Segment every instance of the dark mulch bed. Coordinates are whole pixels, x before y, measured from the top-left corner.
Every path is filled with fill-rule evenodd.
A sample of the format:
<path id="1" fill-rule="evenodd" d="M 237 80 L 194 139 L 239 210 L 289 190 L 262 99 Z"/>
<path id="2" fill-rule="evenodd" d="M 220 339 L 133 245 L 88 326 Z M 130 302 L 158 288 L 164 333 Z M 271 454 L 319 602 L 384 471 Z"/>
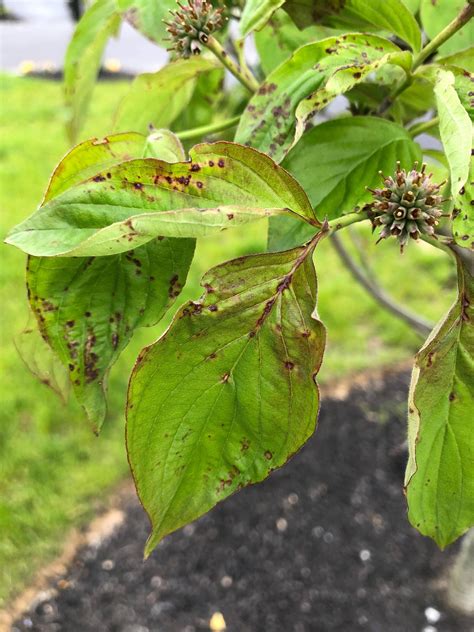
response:
<path id="1" fill-rule="evenodd" d="M 405 403 L 408 375 L 390 375 L 383 386 L 353 391 L 347 401 L 325 401 L 316 435 L 286 467 L 272 475 L 266 483 L 243 490 L 192 525 L 166 539 L 146 563 L 142 562 L 142 549 L 149 529 L 146 517 L 136 501 L 127 505 L 127 520 L 117 533 L 97 550 L 80 550 L 56 597 L 42 603 L 15 624 L 15 630 L 102 632 L 191 632 L 209 629 L 209 617 L 218 610 L 224 615 L 228 632 L 351 632 L 359 630 L 374 632 L 457 632 L 470 630 L 473 623 L 449 611 L 434 587 L 457 550 L 454 546 L 442 554 L 431 541 L 418 535 L 406 522 L 402 484 L 404 464 Z M 424 610 L 434 607 L 442 616 L 437 623 L 430 622 Z"/>

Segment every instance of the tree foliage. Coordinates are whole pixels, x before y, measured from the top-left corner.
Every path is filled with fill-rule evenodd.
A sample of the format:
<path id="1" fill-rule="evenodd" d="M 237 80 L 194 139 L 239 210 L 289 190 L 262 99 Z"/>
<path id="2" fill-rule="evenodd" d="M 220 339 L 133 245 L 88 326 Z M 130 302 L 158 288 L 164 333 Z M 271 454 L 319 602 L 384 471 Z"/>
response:
<path id="1" fill-rule="evenodd" d="M 396 237 L 402 247 L 421 238 L 445 251 L 456 262 L 459 298 L 416 356 L 409 401 L 409 461 L 405 480 L 410 520 L 417 529 L 446 547 L 474 523 L 474 460 L 470 414 L 473 398 L 473 331 L 472 82 L 473 47 L 466 49 L 473 3 L 388 0 L 217 2 L 193 0 L 182 6 L 171 0 L 96 0 L 79 22 L 65 58 L 65 88 L 70 140 L 79 140 L 105 44 L 124 20 L 161 46 L 168 35 L 173 52 L 167 66 L 136 78 L 114 116 L 113 133 L 102 139 L 81 140 L 56 167 L 40 207 L 9 234 L 6 241 L 26 252 L 28 297 L 40 335 L 29 328 L 20 343 L 32 366 L 53 366 L 59 391 L 63 389 L 63 365 L 75 394 L 97 432 L 105 418 L 108 372 L 138 327 L 156 325 L 178 299 L 192 262 L 196 240 L 252 221 L 268 227 L 268 252 L 229 260 L 207 272 L 202 281 L 204 296 L 179 307 L 165 335 L 140 353 L 130 379 L 127 407 L 127 450 L 138 493 L 153 525 L 147 553 L 167 534 L 198 517 L 239 488 L 262 480 L 299 450 L 315 429 L 320 402 L 317 381 L 327 334 L 316 313 L 317 279 L 312 255 L 321 240 L 354 222 L 371 221 L 383 238 Z M 424 130 L 441 139 L 443 153 L 437 154 L 449 181 L 444 201 L 425 170 L 419 136 Z M 244 55 L 243 39 L 254 31 L 260 60 L 250 69 Z M 233 41 L 223 19 L 240 20 L 240 38 Z M 242 84 L 223 88 L 223 68 Z M 344 95 L 343 107 L 334 113 L 331 103 Z M 430 40 L 422 49 L 423 34 Z"/>

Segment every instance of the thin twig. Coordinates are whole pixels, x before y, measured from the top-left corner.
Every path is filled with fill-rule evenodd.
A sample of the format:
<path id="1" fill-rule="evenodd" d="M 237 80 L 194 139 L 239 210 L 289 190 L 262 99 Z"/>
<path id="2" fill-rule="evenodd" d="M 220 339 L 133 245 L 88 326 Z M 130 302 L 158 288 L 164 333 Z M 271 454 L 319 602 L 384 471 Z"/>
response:
<path id="1" fill-rule="evenodd" d="M 182 140 L 186 140 L 195 138 L 199 138 L 225 130 L 235 126 L 240 122 L 241 114 L 226 120 L 203 126 L 182 131 L 176 133 L 177 137 Z"/>
<path id="2" fill-rule="evenodd" d="M 474 5 L 470 0 L 457 16 L 439 33 L 427 44 L 415 58 L 413 64 L 412 71 L 419 67 L 430 55 L 437 51 L 439 47 L 454 35 L 458 31 L 471 20 L 474 14 Z"/>
<path id="3" fill-rule="evenodd" d="M 412 125 L 408 130 L 412 138 L 414 138 L 419 135 L 428 131 L 439 124 L 439 117 L 435 117 L 427 121 L 423 121 L 419 123 Z"/>
<path id="4" fill-rule="evenodd" d="M 455 19 L 450 23 L 427 44 L 414 59 L 411 71 L 394 92 L 383 100 L 378 110 L 379 115 L 384 114 L 393 104 L 396 98 L 403 92 L 410 87 L 413 82 L 414 77 L 413 72 L 431 55 L 438 50 L 438 48 L 455 34 L 459 30 L 470 21 L 474 14 L 474 3 L 470 0 Z"/>
<path id="5" fill-rule="evenodd" d="M 417 332 L 426 338 L 433 328 L 432 324 L 408 311 L 399 305 L 377 284 L 373 281 L 369 280 L 354 261 L 337 234 L 333 233 L 330 238 L 337 253 L 352 275 L 376 301 L 386 309 L 411 326 Z"/>

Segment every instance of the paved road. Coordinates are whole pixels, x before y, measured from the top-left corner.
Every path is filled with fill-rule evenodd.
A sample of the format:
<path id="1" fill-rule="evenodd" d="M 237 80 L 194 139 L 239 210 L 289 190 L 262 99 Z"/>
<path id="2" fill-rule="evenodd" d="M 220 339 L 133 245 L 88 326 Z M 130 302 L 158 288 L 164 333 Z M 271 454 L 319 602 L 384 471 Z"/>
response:
<path id="1" fill-rule="evenodd" d="M 67 45 L 74 27 L 66 9 L 66 0 L 7 0 L 4 6 L 22 20 L 15 22 L 0 22 L 0 69 L 12 72 L 18 71 L 22 62 L 29 60 L 41 67 L 46 64 L 61 67 Z M 123 24 L 119 38 L 110 41 L 105 53 L 105 59 L 119 59 L 123 70 L 134 73 L 156 70 L 166 63 L 167 53 L 146 39 L 126 24 Z"/>

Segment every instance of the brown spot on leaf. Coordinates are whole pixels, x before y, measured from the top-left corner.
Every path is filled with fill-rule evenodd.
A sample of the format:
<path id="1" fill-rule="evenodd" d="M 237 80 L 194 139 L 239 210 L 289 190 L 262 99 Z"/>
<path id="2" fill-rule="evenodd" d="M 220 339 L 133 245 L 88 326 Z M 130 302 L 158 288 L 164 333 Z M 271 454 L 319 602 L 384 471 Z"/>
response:
<path id="1" fill-rule="evenodd" d="M 271 451 L 267 450 L 264 454 L 265 459 L 270 460 L 271 460 L 273 456 Z"/>
<path id="2" fill-rule="evenodd" d="M 244 452 L 248 450 L 250 445 L 250 441 L 246 438 L 243 438 L 241 442 L 241 451 Z"/>
<path id="3" fill-rule="evenodd" d="M 87 384 L 97 379 L 99 375 L 97 364 L 99 357 L 94 351 L 96 343 L 96 337 L 92 330 L 89 330 L 84 350 L 84 370 Z"/>
<path id="4" fill-rule="evenodd" d="M 277 85 L 275 83 L 271 83 L 267 84 L 268 83 L 264 83 L 259 87 L 257 95 L 267 95 L 272 93 L 277 89 Z"/>
<path id="5" fill-rule="evenodd" d="M 41 299 L 41 310 L 45 312 L 51 312 L 56 310 L 57 309 L 53 304 L 51 301 L 45 299 Z"/>
<path id="6" fill-rule="evenodd" d="M 168 297 L 173 298 L 177 297 L 180 293 L 182 288 L 182 284 L 179 282 L 179 278 L 178 275 L 174 275 L 170 280 L 170 283 L 168 291 Z"/>
<path id="7" fill-rule="evenodd" d="M 223 383 L 227 383 L 230 377 L 230 373 L 226 372 L 221 378 L 221 382 Z"/>

